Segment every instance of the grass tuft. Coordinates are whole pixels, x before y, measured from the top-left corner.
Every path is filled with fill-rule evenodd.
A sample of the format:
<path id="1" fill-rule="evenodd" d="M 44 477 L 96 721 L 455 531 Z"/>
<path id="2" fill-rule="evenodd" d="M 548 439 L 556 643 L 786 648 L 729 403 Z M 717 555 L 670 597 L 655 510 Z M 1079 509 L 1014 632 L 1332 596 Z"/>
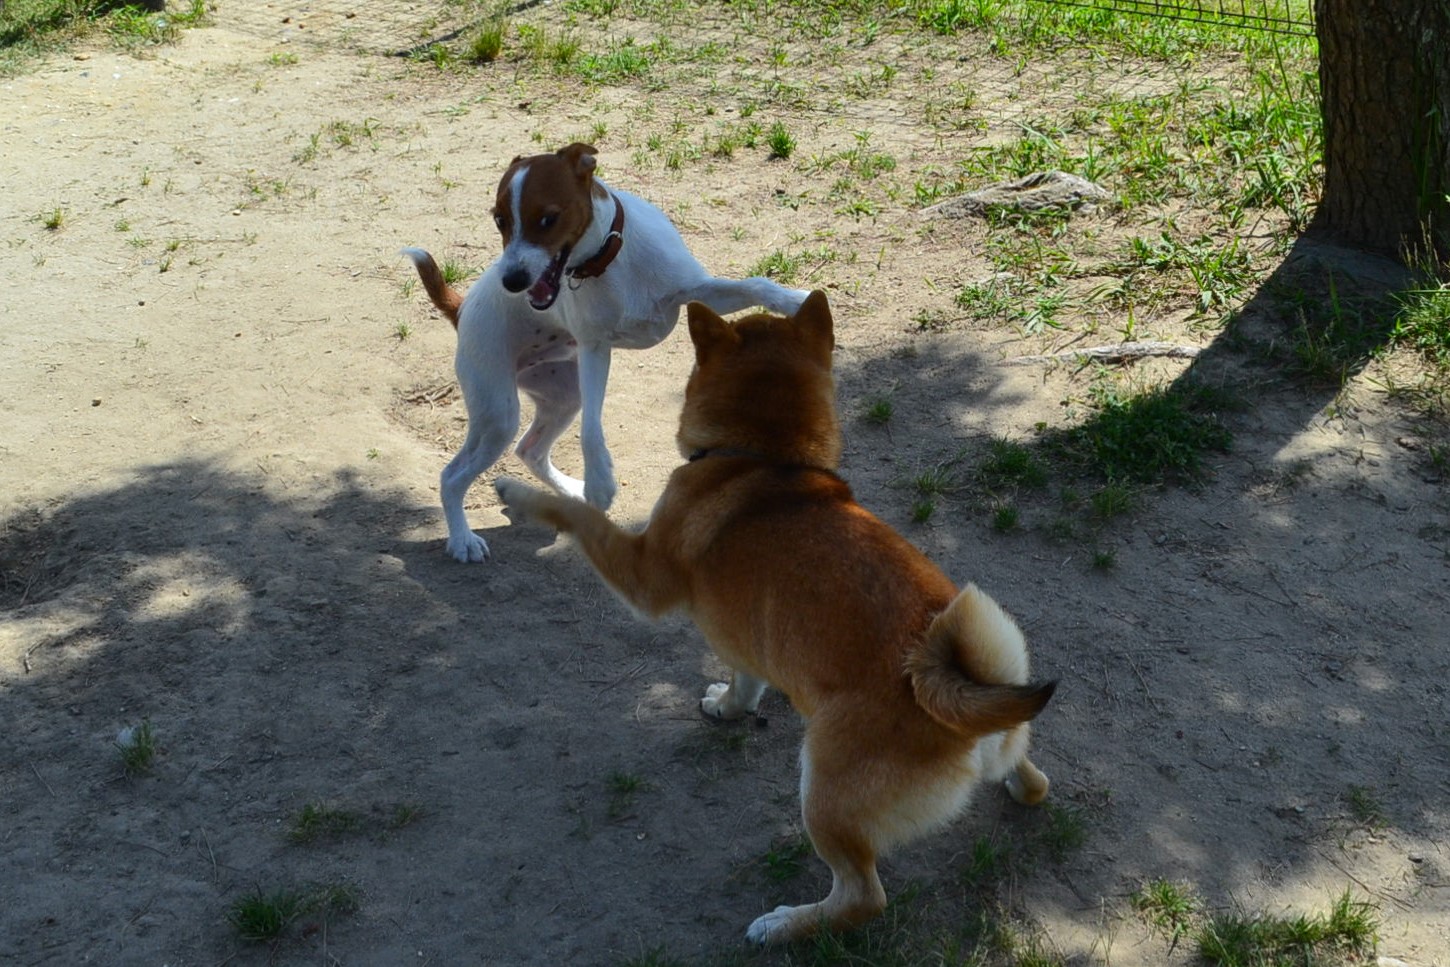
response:
<path id="1" fill-rule="evenodd" d="M 362 817 L 353 811 L 331 807 L 318 803 L 307 803 L 299 812 L 288 833 L 288 837 L 293 843 L 308 844 L 323 839 L 338 837 L 358 830 L 362 824 Z"/>
<path id="2" fill-rule="evenodd" d="M 1219 419 L 1216 407 L 1223 402 L 1217 394 L 1181 384 L 1151 388 L 1139 393 L 1126 393 L 1116 384 L 1102 379 L 1089 390 L 1089 402 L 1094 412 L 1081 424 L 1053 436 L 1053 446 L 1084 471 L 1110 481 L 1155 484 L 1173 480 L 1195 480 L 1203 475 L 1202 457 L 1206 452 L 1228 450 L 1232 435 Z"/>
<path id="3" fill-rule="evenodd" d="M 138 726 L 127 726 L 118 732 L 116 744 L 124 774 L 130 779 L 151 773 L 158 748 L 155 734 L 148 720 L 144 719 Z"/>
<path id="4" fill-rule="evenodd" d="M 1378 919 L 1372 904 L 1355 900 L 1347 889 L 1334 903 L 1328 914 L 1279 917 L 1233 913 L 1213 916 L 1196 933 L 1198 952 L 1204 960 L 1222 967 L 1270 967 L 1335 963 L 1372 954 L 1377 941 Z"/>

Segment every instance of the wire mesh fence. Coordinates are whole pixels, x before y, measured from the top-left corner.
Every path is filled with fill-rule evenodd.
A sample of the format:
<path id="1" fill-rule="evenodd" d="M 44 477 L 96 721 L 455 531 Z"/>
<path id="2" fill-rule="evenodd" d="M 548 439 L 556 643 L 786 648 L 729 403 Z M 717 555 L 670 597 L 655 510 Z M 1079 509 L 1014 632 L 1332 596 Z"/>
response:
<path id="1" fill-rule="evenodd" d="M 1043 0 L 1043 2 L 1064 6 L 1083 7 L 1148 16 L 1291 34 L 1314 35 L 1312 5 L 1304 0 Z"/>

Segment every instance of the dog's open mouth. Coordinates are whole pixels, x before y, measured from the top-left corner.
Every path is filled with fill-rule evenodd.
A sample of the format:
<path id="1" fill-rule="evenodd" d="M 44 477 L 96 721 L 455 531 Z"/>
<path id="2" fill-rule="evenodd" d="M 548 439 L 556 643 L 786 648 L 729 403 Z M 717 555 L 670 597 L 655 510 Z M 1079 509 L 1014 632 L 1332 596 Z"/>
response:
<path id="1" fill-rule="evenodd" d="M 550 308 L 559 294 L 562 276 L 570 249 L 566 245 L 527 291 L 527 296 L 532 307 L 540 311 Z"/>

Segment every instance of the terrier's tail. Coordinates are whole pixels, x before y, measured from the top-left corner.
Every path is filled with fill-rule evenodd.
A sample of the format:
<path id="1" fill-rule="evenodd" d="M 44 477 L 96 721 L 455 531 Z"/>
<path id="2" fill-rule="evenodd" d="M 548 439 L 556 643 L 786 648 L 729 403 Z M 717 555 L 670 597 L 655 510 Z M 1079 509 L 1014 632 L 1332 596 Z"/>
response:
<path id="1" fill-rule="evenodd" d="M 449 319 L 455 329 L 458 325 L 459 311 L 463 298 L 461 294 L 448 285 L 432 256 L 424 250 L 410 247 L 402 249 L 402 254 L 408 256 L 413 262 L 426 292 L 437 309 Z"/>

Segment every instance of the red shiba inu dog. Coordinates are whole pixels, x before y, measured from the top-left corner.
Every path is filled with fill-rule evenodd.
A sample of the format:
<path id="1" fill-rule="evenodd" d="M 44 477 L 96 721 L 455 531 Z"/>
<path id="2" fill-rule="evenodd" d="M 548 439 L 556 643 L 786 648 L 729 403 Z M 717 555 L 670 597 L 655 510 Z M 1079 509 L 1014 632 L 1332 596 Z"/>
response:
<path id="1" fill-rule="evenodd" d="M 690 615 L 718 656 L 734 671 L 730 682 L 710 685 L 700 705 L 708 715 L 730 719 L 754 712 L 768 684 L 781 690 L 807 722 L 800 761 L 803 821 L 817 852 L 834 873 L 829 896 L 817 903 L 775 909 L 752 922 L 746 937 L 761 944 L 796 940 L 821 927 L 851 927 L 877 915 L 887 903 L 875 862 L 884 849 L 946 823 L 964 808 L 975 785 L 1002 778 L 1017 801 L 1036 804 L 1047 794 L 1048 780 L 1027 758 L 1029 724 L 1051 698 L 1056 683 L 1031 683 L 1023 634 L 998 605 L 972 584 L 961 591 L 917 549 L 854 501 L 848 485 L 835 473 L 841 449 L 831 371 L 834 326 L 825 296 L 817 291 L 790 317 L 756 314 L 732 324 L 698 303 L 687 310 L 697 363 L 687 385 L 677 441 L 688 462 L 673 472 L 645 530 L 634 534 L 616 527 L 596 508 L 503 479 L 495 485 L 512 518 L 540 521 L 571 534 L 605 582 L 629 605 L 648 616 L 679 609 Z"/>

